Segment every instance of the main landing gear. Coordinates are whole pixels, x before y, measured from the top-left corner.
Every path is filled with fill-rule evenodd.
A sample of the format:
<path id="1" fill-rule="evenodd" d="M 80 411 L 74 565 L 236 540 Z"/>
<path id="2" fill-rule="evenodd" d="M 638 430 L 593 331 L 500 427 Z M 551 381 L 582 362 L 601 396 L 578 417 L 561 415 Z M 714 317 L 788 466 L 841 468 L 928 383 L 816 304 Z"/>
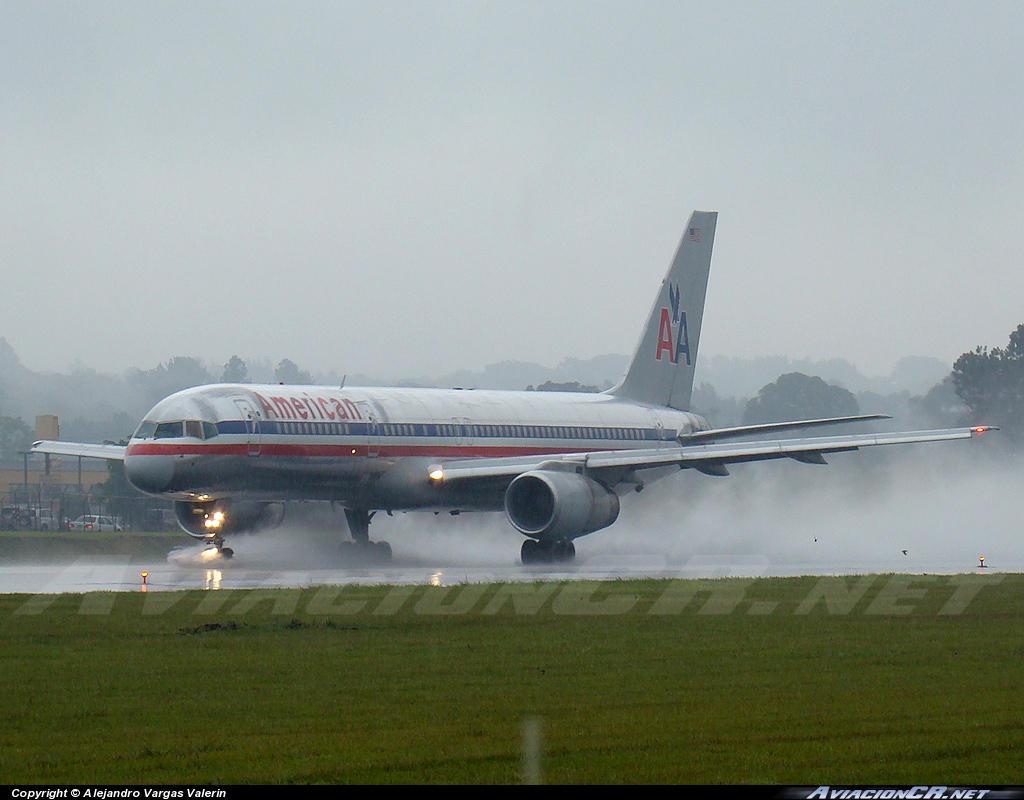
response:
<path id="1" fill-rule="evenodd" d="M 523 542 L 521 550 L 521 560 L 523 565 L 561 563 L 571 563 L 575 557 L 575 548 L 572 540 L 540 540 L 529 538 Z"/>
<path id="2" fill-rule="evenodd" d="M 390 544 L 385 541 L 370 542 L 369 537 L 369 528 L 370 522 L 375 513 L 366 510 L 344 508 L 345 515 L 353 541 L 342 541 L 340 548 L 340 552 L 344 560 L 362 565 L 374 565 L 385 564 L 391 561 L 392 551 Z"/>

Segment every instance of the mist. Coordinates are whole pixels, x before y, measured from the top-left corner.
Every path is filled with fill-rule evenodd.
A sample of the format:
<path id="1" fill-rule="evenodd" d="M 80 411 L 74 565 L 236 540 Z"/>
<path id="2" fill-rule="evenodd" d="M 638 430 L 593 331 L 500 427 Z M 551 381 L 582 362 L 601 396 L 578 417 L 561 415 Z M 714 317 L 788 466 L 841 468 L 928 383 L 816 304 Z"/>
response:
<path id="1" fill-rule="evenodd" d="M 521 571 L 520 577 L 581 573 L 626 577 L 673 575 L 688 576 L 899 573 L 951 574 L 976 569 L 981 555 L 992 571 L 1022 571 L 1018 490 L 1024 459 L 985 439 L 831 455 L 829 466 L 806 465 L 787 460 L 733 466 L 728 478 L 714 478 L 689 470 L 675 472 L 622 499 L 620 516 L 612 526 L 576 540 L 577 563 Z M 522 536 L 512 528 L 503 514 L 404 512 L 389 516 L 381 511 L 373 519 L 370 538 L 390 541 L 395 559 L 389 567 L 362 569 L 367 575 L 437 567 L 452 581 L 464 567 L 467 581 L 479 569 L 511 570 L 518 562 Z M 319 512 L 291 514 L 277 530 L 232 537 L 236 568 L 346 569 L 337 547 L 348 535 L 340 510 L 332 516 L 323 506 Z"/>
<path id="2" fill-rule="evenodd" d="M 829 455 L 830 466 L 805 465 L 789 460 L 732 466 L 729 478 L 711 478 L 689 470 L 656 483 L 624 503 L 619 519 L 612 528 L 578 541 L 577 554 L 583 562 L 590 556 L 639 555 L 663 558 L 667 564 L 726 574 L 842 574 L 867 572 L 956 573 L 975 568 L 981 555 L 989 568 L 1014 572 L 1024 567 L 1019 540 L 1020 532 L 1018 490 L 1023 464 L 1020 456 L 1010 455 L 986 440 L 909 446 L 901 452 L 880 450 Z"/>

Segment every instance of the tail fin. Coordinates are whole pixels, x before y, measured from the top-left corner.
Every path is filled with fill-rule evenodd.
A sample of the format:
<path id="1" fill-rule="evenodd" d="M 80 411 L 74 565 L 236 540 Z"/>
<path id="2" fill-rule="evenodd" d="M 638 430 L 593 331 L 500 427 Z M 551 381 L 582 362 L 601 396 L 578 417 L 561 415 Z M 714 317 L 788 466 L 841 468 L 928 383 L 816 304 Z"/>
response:
<path id="1" fill-rule="evenodd" d="M 682 238 L 674 259 L 657 295 L 649 318 L 631 363 L 622 382 L 609 392 L 613 395 L 641 402 L 689 410 L 704 305 L 717 218 L 717 212 L 694 211 Z"/>

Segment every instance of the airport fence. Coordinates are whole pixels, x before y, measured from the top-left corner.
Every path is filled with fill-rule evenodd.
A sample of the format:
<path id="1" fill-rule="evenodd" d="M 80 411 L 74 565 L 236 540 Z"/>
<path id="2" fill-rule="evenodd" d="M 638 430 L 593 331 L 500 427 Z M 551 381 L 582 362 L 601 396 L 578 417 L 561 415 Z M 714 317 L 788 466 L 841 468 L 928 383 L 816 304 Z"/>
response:
<path id="1" fill-rule="evenodd" d="M 83 492 L 78 485 L 42 486 L 38 484 L 11 484 L 6 495 L 0 496 L 0 530 L 13 531 L 68 531 L 72 522 L 85 516 L 94 515 L 112 518 L 115 525 L 126 531 L 168 531 L 177 530 L 171 503 L 142 496 L 108 496 L 100 491 Z"/>

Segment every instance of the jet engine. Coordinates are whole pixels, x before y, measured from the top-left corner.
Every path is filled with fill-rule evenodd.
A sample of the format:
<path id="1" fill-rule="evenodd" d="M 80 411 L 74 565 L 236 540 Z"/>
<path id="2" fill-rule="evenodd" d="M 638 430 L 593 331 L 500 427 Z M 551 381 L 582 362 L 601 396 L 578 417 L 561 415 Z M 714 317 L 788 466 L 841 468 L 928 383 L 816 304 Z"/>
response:
<path id="1" fill-rule="evenodd" d="M 616 520 L 619 512 L 619 500 L 616 494 L 595 480 L 575 473 L 538 470 L 524 473 L 513 480 L 505 494 L 505 511 L 512 525 L 523 534 L 541 540 L 570 540 L 609 526 Z"/>
<path id="2" fill-rule="evenodd" d="M 220 538 L 228 534 L 275 528 L 280 525 L 284 517 L 284 505 L 279 503 L 234 502 L 230 500 L 223 499 L 201 502 L 178 501 L 174 503 L 175 516 L 182 529 L 191 536 L 200 539 L 211 539 Z"/>

